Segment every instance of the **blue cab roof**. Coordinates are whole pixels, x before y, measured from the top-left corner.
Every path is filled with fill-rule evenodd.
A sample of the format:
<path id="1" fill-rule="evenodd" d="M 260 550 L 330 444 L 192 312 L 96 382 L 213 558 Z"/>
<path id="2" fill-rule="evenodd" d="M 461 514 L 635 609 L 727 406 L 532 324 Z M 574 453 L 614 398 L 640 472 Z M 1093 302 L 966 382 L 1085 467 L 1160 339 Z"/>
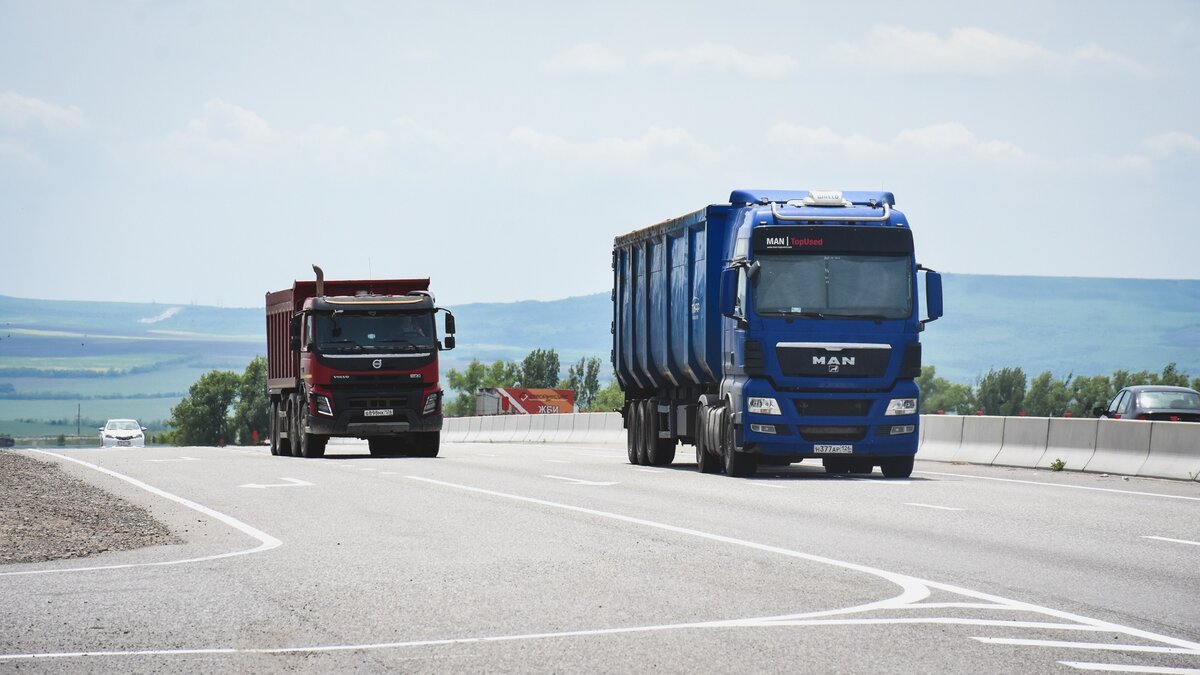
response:
<path id="1" fill-rule="evenodd" d="M 808 190 L 767 190 L 743 189 L 733 191 L 730 196 L 729 202 L 734 205 L 767 203 L 771 202 L 782 203 L 792 200 L 801 200 L 810 194 Z M 893 193 L 881 191 L 842 191 L 843 198 L 855 204 L 869 205 L 873 199 L 875 203 L 881 205 L 885 203 L 891 206 L 895 206 L 895 199 Z"/>

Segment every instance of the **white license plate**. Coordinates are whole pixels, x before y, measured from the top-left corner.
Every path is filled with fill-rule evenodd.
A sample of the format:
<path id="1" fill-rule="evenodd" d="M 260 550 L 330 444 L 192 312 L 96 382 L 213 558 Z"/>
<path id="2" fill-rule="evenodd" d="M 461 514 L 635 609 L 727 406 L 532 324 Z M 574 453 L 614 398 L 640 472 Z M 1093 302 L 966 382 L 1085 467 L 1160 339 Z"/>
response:
<path id="1" fill-rule="evenodd" d="M 817 454 L 853 454 L 853 446 L 848 444 L 841 444 L 839 445 L 815 445 L 813 451 Z"/>
<path id="2" fill-rule="evenodd" d="M 364 415 L 368 417 L 377 417 L 392 416 L 394 413 L 394 409 L 370 409 L 364 411 Z"/>
<path id="3" fill-rule="evenodd" d="M 127 440 L 118 440 L 117 442 L 117 446 L 122 447 L 131 447 L 131 441 Z"/>

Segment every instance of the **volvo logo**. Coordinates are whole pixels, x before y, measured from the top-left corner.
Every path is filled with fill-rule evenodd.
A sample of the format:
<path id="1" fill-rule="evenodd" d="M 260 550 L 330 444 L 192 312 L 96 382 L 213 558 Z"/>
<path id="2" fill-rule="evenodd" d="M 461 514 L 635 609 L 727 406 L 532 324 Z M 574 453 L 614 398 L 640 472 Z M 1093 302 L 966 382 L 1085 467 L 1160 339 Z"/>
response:
<path id="1" fill-rule="evenodd" d="M 381 368 L 383 364 L 382 359 L 377 359 L 372 360 L 372 367 L 376 369 L 380 369 Z"/>

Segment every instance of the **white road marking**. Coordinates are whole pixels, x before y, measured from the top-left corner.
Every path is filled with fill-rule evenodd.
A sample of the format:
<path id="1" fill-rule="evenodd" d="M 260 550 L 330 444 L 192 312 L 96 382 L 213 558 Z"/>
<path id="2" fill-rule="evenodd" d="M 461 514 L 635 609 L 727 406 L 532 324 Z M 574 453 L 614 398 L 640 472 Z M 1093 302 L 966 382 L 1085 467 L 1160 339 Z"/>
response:
<path id="1" fill-rule="evenodd" d="M 564 464 L 572 464 L 572 462 L 567 460 L 551 459 L 543 460 L 549 463 Z"/>
<path id="2" fill-rule="evenodd" d="M 77 572 L 156 566 L 165 566 L 201 562 L 259 553 L 273 549 L 283 545 L 281 541 L 241 521 L 207 507 L 170 493 L 133 478 L 100 466 L 64 455 L 38 450 L 30 451 L 73 462 L 116 478 L 163 498 L 177 503 L 215 519 L 259 541 L 260 545 L 255 548 L 207 556 L 169 561 L 122 564 L 74 568 L 33 570 L 13 572 L 0 572 L 0 577 L 7 576 Z"/>
<path id="3" fill-rule="evenodd" d="M 1145 496 L 1194 501 L 1200 501 L 1200 497 L 1194 497 L 1145 492 L 1086 486 L 1082 486 L 1013 479 L 931 471 L 913 471 L 920 474 L 1006 482 L 1041 486 L 1046 487 L 1105 492 L 1128 495 Z"/>
<path id="4" fill-rule="evenodd" d="M 921 503 L 903 503 L 906 505 L 917 507 L 941 510 L 952 511 L 962 511 L 966 509 L 959 508 L 942 506 L 925 504 Z"/>
<path id="5" fill-rule="evenodd" d="M 290 487 L 314 486 L 315 484 L 305 481 L 297 479 L 285 477 L 279 479 L 288 482 L 280 484 L 247 484 L 241 485 L 238 487 L 258 489 Z"/>
<path id="6" fill-rule="evenodd" d="M 1107 664 L 1061 661 L 1060 664 L 1082 670 L 1105 672 L 1113 672 L 1164 675 L 1200 675 L 1200 669 L 1163 667 L 1143 666 L 1120 664 Z"/>
<path id="7" fill-rule="evenodd" d="M 148 459 L 143 461 L 150 462 L 167 462 L 190 461 L 199 461 L 199 459 L 192 457 L 184 456 L 184 457 L 164 459 Z"/>
<path id="8" fill-rule="evenodd" d="M 659 469 L 653 469 L 638 467 L 634 467 L 633 470 L 639 472 L 655 474 L 664 473 L 664 471 Z"/>
<path id="9" fill-rule="evenodd" d="M 552 475 L 546 475 L 543 477 L 560 480 L 579 485 L 596 486 L 610 486 L 620 484 L 617 482 L 602 482 L 590 481 L 574 478 L 564 477 Z"/>
<path id="10" fill-rule="evenodd" d="M 1184 648 L 1105 643 L 1056 641 L 1050 640 L 974 637 L 970 639 L 989 644 L 994 644 L 1059 648 L 1146 653 L 1195 655 L 1200 655 L 1200 650 Z"/>
<path id="11" fill-rule="evenodd" d="M 379 473 L 381 474 L 379 475 L 397 475 L 398 473 L 399 472 L 389 471 L 384 471 Z"/>
<path id="12" fill-rule="evenodd" d="M 787 486 L 768 483 L 756 480 L 752 480 L 747 482 L 747 484 L 757 487 L 779 489 L 789 489 Z"/>
<path id="13" fill-rule="evenodd" d="M 1155 536 L 1143 536 L 1142 538 L 1173 543 L 1200 546 L 1200 542 Z"/>

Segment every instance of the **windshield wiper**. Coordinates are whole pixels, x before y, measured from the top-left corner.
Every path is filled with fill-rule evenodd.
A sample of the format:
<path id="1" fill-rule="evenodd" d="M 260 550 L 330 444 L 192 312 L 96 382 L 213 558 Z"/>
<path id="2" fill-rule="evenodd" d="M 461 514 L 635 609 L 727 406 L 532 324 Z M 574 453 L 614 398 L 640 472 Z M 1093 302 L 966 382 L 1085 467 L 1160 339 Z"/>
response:
<path id="1" fill-rule="evenodd" d="M 349 338 L 336 338 L 323 341 L 317 346 L 321 349 L 326 349 L 330 348 L 330 345 L 339 345 L 336 349 L 354 348 L 355 349 L 364 349 L 363 345 Z"/>
<path id="2" fill-rule="evenodd" d="M 770 316 L 788 318 L 794 318 L 796 317 L 803 318 L 828 319 L 828 316 L 820 312 L 805 311 L 801 312 L 779 311 L 761 311 L 757 313 L 761 316 Z"/>

